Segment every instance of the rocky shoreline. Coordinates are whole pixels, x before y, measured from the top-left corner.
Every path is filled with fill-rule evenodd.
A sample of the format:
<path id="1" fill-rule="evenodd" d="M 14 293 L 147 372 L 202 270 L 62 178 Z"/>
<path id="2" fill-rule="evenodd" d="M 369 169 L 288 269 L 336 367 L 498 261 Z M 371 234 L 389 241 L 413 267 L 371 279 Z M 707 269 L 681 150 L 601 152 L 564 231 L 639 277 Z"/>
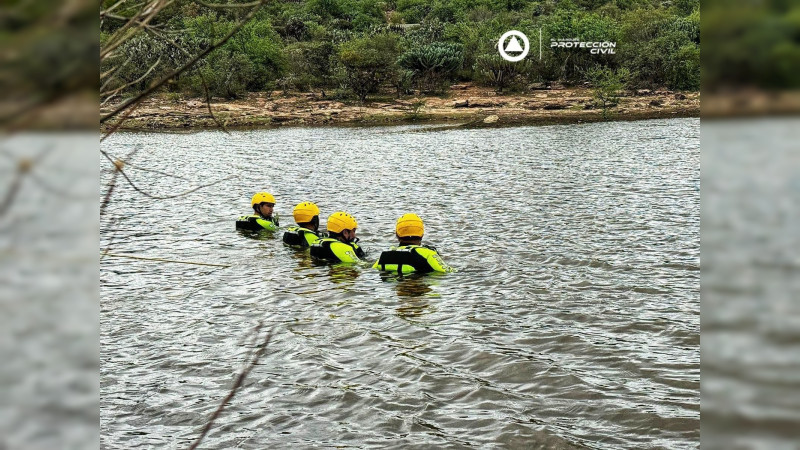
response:
<path id="1" fill-rule="evenodd" d="M 213 99 L 210 103 L 198 98 L 182 98 L 169 94 L 158 94 L 141 103 L 127 118 L 119 130 L 167 130 L 223 127 L 230 128 L 331 125 L 380 125 L 422 123 L 441 123 L 468 126 L 499 126 L 580 123 L 613 120 L 640 120 L 644 119 L 700 116 L 700 94 L 696 92 L 675 92 L 663 90 L 642 90 L 626 93 L 620 100 L 620 104 L 604 112 L 595 105 L 589 88 L 540 87 L 523 94 L 497 94 L 493 90 L 469 85 L 453 85 L 447 96 L 394 99 L 390 95 L 361 104 L 323 98 L 321 93 L 291 93 L 271 92 L 253 93 L 242 99 L 232 100 Z M 111 105 L 101 109 L 101 113 L 114 109 Z M 112 125 L 104 125 L 101 129 L 108 130 Z M 209 104 L 214 115 L 209 114 Z"/>

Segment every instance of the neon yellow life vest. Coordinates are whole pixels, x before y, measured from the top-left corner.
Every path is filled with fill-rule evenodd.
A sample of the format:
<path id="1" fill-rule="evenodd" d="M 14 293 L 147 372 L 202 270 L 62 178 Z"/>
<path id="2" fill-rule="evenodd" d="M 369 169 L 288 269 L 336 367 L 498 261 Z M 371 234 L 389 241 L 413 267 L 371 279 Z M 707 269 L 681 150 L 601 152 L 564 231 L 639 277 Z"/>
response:
<path id="1" fill-rule="evenodd" d="M 455 270 L 444 262 L 434 247 L 411 245 L 405 246 L 393 246 L 387 251 L 382 252 L 379 258 L 372 267 L 384 271 L 402 273 L 409 273 L 416 272 L 423 273 L 438 272 L 445 273 L 454 272 Z"/>
<path id="2" fill-rule="evenodd" d="M 305 248 L 309 247 L 320 239 L 319 234 L 309 229 L 297 226 L 290 226 L 283 235 L 283 242 L 288 245 L 293 246 L 297 246 Z"/>
<path id="3" fill-rule="evenodd" d="M 236 221 L 236 229 L 255 231 L 267 230 L 268 231 L 277 231 L 279 227 L 279 220 L 277 214 L 273 214 L 272 219 L 267 219 L 259 215 L 252 214 L 254 215 L 248 215 L 240 216 Z"/>
<path id="4" fill-rule="evenodd" d="M 332 262 L 359 262 L 364 255 L 363 251 L 355 242 L 345 243 L 333 238 L 322 238 L 310 246 L 310 256 Z"/>

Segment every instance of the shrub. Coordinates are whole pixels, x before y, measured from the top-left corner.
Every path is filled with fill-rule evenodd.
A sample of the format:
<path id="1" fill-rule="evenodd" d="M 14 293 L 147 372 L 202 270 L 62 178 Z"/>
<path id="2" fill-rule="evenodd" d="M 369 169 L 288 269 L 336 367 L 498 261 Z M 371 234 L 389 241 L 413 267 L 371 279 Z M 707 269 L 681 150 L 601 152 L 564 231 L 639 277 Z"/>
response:
<path id="1" fill-rule="evenodd" d="M 398 53 L 398 40 L 395 35 L 387 33 L 360 38 L 343 43 L 339 48 L 339 60 L 345 70 L 347 87 L 363 102 L 368 94 L 376 91 L 382 81 L 392 74 L 396 67 L 395 63 Z"/>
<path id="2" fill-rule="evenodd" d="M 442 90 L 444 82 L 458 70 L 460 69 L 463 61 L 463 52 L 461 46 L 457 44 L 439 42 L 415 48 L 403 53 L 397 62 L 400 66 L 413 72 L 421 90 L 427 92 L 438 92 Z"/>
<path id="3" fill-rule="evenodd" d="M 303 20 L 297 17 L 291 17 L 286 23 L 283 28 L 282 36 L 288 40 L 302 41 L 308 38 L 309 34 L 309 31 L 307 26 Z"/>
<path id="4" fill-rule="evenodd" d="M 558 11 L 556 14 L 543 20 L 542 24 L 544 41 L 548 42 L 552 39 L 577 38 L 583 41 L 618 41 L 619 32 L 618 25 L 615 20 L 595 13 L 586 13 L 578 11 Z M 609 55 L 593 55 L 585 51 L 578 51 L 571 49 L 554 48 L 549 53 L 553 55 L 546 61 L 549 66 L 544 72 L 557 79 L 569 83 L 574 83 L 586 80 L 585 73 L 592 67 L 598 64 L 607 65 L 616 64 L 617 58 Z"/>
<path id="5" fill-rule="evenodd" d="M 332 60 L 334 56 L 335 48 L 330 42 L 300 42 L 287 46 L 286 51 L 289 69 L 286 78 L 291 82 L 285 87 L 293 87 L 300 90 L 308 90 L 312 88 L 329 86 L 331 82 L 331 75 Z"/>
<path id="6" fill-rule="evenodd" d="M 498 93 L 502 93 L 504 89 L 511 87 L 518 87 L 525 82 L 527 77 L 530 73 L 532 65 L 529 60 L 525 60 L 517 62 L 511 62 L 504 59 L 496 54 L 486 54 L 477 58 L 474 69 L 478 77 L 478 81 L 482 82 L 495 88 Z"/>
<path id="7" fill-rule="evenodd" d="M 309 13 L 317 15 L 324 19 L 328 19 L 338 17 L 340 16 L 342 12 L 340 6 L 336 0 L 309 0 L 306 4 L 306 9 Z"/>
<path id="8" fill-rule="evenodd" d="M 242 27 L 221 50 L 227 50 L 233 53 L 239 53 L 245 55 L 252 64 L 253 70 L 249 75 L 246 88 L 253 91 L 262 90 L 266 84 L 279 78 L 286 72 L 288 66 L 286 56 L 283 51 L 281 39 L 268 21 L 253 21 Z"/>
<path id="9" fill-rule="evenodd" d="M 397 11 L 401 13 L 406 23 L 421 23 L 430 14 L 432 7 L 428 0 L 397 0 Z"/>
<path id="10" fill-rule="evenodd" d="M 255 66 L 246 55 L 239 53 L 213 52 L 205 60 L 196 71 L 183 78 L 180 82 L 182 88 L 191 92 L 196 95 L 204 95 L 203 80 L 207 87 L 210 95 L 228 98 L 239 98 L 246 95 L 248 82 L 255 71 Z"/>
<path id="11" fill-rule="evenodd" d="M 402 68 L 395 71 L 390 78 L 391 85 L 395 88 L 397 97 L 399 98 L 405 95 L 413 94 L 414 72 Z"/>
<path id="12" fill-rule="evenodd" d="M 693 89 L 693 86 L 699 87 L 699 49 L 696 54 L 697 58 L 696 64 L 693 62 L 695 58 L 694 51 L 695 45 L 684 35 L 674 31 L 663 34 L 649 41 L 633 45 L 625 54 L 625 64 L 634 76 L 632 82 L 635 86 L 656 88 L 662 86 L 681 89 Z M 696 68 L 696 74 L 689 73 Z"/>
<path id="13" fill-rule="evenodd" d="M 120 63 L 120 69 L 116 76 L 120 86 L 138 81 L 130 86 L 133 91 L 145 89 L 150 83 L 168 70 L 166 58 L 167 50 L 164 42 L 153 39 L 149 34 L 140 33 L 127 41 L 121 48 L 120 52 L 126 63 Z M 159 61 L 159 66 L 145 77 L 147 70 Z M 110 86 L 115 88 L 118 86 Z"/>
<path id="14" fill-rule="evenodd" d="M 667 86 L 673 89 L 690 90 L 698 90 L 700 87 L 700 49 L 692 43 L 685 45 L 678 49 L 672 57 L 670 61 Z M 791 72 L 796 74 L 796 71 Z"/>
<path id="15" fill-rule="evenodd" d="M 631 85 L 635 87 L 659 87 L 664 86 L 675 89 L 699 89 L 700 81 L 699 50 L 699 11 L 695 11 L 688 18 L 675 16 L 664 10 L 656 9 L 631 11 L 623 19 L 622 35 L 625 42 L 630 43 L 621 49 L 619 56 L 624 65 L 632 73 Z"/>
<path id="16" fill-rule="evenodd" d="M 630 75 L 629 71 L 623 68 L 615 71 L 607 67 L 597 66 L 590 69 L 587 73 L 593 87 L 593 97 L 596 105 L 602 108 L 604 117 L 608 116 L 608 108 L 615 106 L 619 104 L 620 92 L 622 90 Z"/>

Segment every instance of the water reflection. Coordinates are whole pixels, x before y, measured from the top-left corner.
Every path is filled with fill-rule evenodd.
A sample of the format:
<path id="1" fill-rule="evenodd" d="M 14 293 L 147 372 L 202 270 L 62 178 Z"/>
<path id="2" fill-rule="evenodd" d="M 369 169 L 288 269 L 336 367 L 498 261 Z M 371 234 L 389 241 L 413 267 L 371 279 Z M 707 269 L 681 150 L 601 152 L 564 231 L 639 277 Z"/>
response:
<path id="1" fill-rule="evenodd" d="M 332 282 L 343 288 L 348 288 L 352 286 L 357 278 L 360 276 L 361 272 L 357 267 L 346 264 L 334 264 L 330 266 L 328 274 Z"/>
<path id="2" fill-rule="evenodd" d="M 275 238 L 275 232 L 267 230 L 266 229 L 257 231 L 241 229 L 236 229 L 236 232 L 243 237 L 255 240 L 262 241 L 266 241 L 271 240 Z"/>
<path id="3" fill-rule="evenodd" d="M 315 266 L 309 253 L 308 249 L 301 249 L 286 247 L 287 253 L 288 251 L 297 264 L 297 267 L 293 270 L 300 272 L 311 269 Z"/>
<path id="4" fill-rule="evenodd" d="M 418 274 L 413 274 L 401 275 L 382 272 L 380 276 L 381 281 L 387 283 L 391 283 L 393 288 L 397 295 L 398 306 L 396 310 L 397 315 L 402 318 L 407 320 L 416 319 L 437 311 L 429 302 L 428 299 L 434 297 L 440 297 L 433 288 L 436 283 L 435 277 Z"/>

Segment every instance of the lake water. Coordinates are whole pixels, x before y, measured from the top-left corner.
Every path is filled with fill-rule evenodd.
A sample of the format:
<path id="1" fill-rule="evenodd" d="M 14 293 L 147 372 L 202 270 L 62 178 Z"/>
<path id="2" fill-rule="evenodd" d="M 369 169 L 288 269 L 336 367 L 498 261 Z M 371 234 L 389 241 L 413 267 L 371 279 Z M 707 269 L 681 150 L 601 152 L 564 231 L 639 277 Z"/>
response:
<path id="1" fill-rule="evenodd" d="M 703 448 L 709 450 L 738 448 L 761 449 L 797 449 L 800 441 L 800 304 L 800 133 L 800 118 L 770 119 L 704 122 L 702 170 L 703 176 L 702 230 L 703 278 L 702 384 Z"/>
<path id="2" fill-rule="evenodd" d="M 268 350 L 204 441 L 206 448 L 466 448 L 503 446 L 509 448 L 690 448 L 699 446 L 700 408 L 699 118 L 473 130 L 418 126 L 375 128 L 300 128 L 184 134 L 119 132 L 100 146 L 118 158 L 138 149 L 127 170 L 134 182 L 149 194 L 168 195 L 231 176 L 219 184 L 173 199 L 151 200 L 120 181 L 102 220 L 100 249 L 117 254 L 229 265 L 216 267 L 105 257 L 101 261 L 101 444 L 104 448 L 187 447 L 230 388 L 252 346 L 244 339 L 259 321 L 274 332 Z M 442 276 L 387 278 L 365 266 L 319 266 L 281 244 L 280 235 L 255 238 L 234 231 L 234 218 L 250 211 L 249 196 L 262 189 L 274 193 L 283 226 L 291 225 L 291 208 L 300 201 L 316 201 L 324 219 L 335 210 L 347 210 L 359 220 L 358 234 L 371 262 L 394 241 L 394 220 L 405 212 L 416 212 L 425 220 L 426 238 L 458 272 Z M 111 175 L 102 159 L 101 185 L 106 187 Z"/>

